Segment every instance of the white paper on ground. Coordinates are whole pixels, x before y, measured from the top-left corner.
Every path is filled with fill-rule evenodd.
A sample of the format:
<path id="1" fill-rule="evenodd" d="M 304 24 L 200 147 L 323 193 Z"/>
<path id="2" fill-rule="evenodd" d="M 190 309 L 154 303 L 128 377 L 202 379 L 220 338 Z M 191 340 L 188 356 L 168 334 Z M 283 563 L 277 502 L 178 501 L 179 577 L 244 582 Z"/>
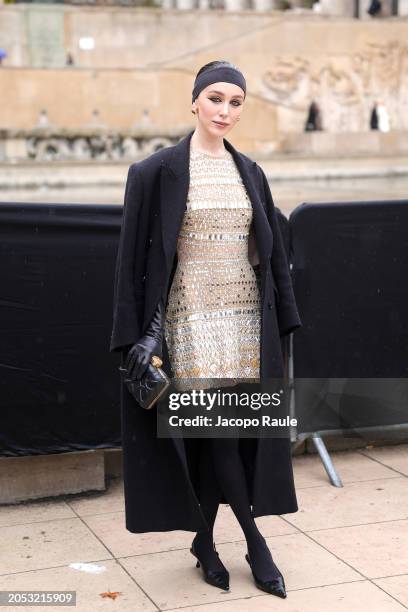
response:
<path id="1" fill-rule="evenodd" d="M 106 569 L 106 567 L 91 563 L 72 563 L 68 566 L 70 567 L 77 570 L 96 574 L 104 572 Z"/>

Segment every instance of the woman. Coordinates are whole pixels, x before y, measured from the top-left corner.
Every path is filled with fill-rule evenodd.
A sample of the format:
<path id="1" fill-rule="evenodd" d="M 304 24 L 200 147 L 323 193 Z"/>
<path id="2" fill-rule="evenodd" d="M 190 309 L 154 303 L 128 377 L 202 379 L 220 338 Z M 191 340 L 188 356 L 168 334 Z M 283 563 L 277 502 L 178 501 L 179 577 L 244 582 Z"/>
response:
<path id="1" fill-rule="evenodd" d="M 130 167 L 126 187 L 124 213 L 116 266 L 113 328 L 110 351 L 122 351 L 122 361 L 132 378 L 142 376 L 152 355 L 163 356 L 163 369 L 177 381 L 200 381 L 202 387 L 213 387 L 221 377 L 230 382 L 247 378 L 283 377 L 283 360 L 279 339 L 301 326 L 294 297 L 286 256 L 267 179 L 259 166 L 234 148 L 224 137 L 240 119 L 247 93 L 244 75 L 229 62 L 217 61 L 204 65 L 196 75 L 192 97 L 192 112 L 197 116 L 197 128 L 174 146 L 167 147 Z M 284 580 L 253 518 L 260 516 L 298 511 L 293 481 L 290 442 L 287 438 L 237 439 L 190 439 L 157 437 L 155 411 L 142 411 L 122 384 L 121 397 L 126 526 L 130 532 L 181 530 L 197 531 L 190 549 L 209 584 L 229 590 L 229 574 L 214 547 L 213 529 L 219 503 L 229 503 L 245 535 L 248 551 L 246 557 L 258 588 L 286 598 Z"/>

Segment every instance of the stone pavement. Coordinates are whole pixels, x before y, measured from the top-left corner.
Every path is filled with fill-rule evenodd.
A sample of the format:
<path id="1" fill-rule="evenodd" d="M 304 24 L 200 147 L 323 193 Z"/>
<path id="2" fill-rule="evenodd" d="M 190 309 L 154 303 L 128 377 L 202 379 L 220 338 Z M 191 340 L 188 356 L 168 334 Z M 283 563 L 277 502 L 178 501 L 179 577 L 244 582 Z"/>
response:
<path id="1" fill-rule="evenodd" d="M 244 556 L 246 549 L 242 533 L 229 507 L 222 506 L 216 523 L 215 540 L 220 556 L 230 571 L 230 593 L 225 593 L 206 584 L 189 551 L 193 533 L 178 531 L 161 533 L 131 534 L 125 529 L 122 479 L 112 479 L 106 492 L 68 496 L 49 501 L 39 501 L 12 506 L 0 506 L 0 590 L 77 590 L 77 607 L 19 607 L 18 610 L 54 610 L 69 609 L 84 612 L 111 610 L 129 612 L 162 610 L 191 612 L 274 611 L 299 612 L 396 612 L 408 609 L 408 444 L 393 445 L 332 453 L 334 463 L 344 484 L 343 488 L 332 487 L 317 455 L 300 455 L 293 458 L 299 509 L 298 513 L 258 518 L 257 522 L 285 578 L 288 595 L 285 601 L 256 589 Z"/>

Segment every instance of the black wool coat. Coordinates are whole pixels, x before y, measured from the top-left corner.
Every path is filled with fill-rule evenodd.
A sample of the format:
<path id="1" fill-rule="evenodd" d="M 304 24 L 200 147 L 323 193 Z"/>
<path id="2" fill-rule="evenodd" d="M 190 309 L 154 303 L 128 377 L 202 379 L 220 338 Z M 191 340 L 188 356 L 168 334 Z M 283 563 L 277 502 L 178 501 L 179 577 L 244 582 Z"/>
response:
<path id="1" fill-rule="evenodd" d="M 189 183 L 189 155 L 192 131 L 175 145 L 167 147 L 130 166 L 125 191 L 124 211 L 116 263 L 113 311 L 113 327 L 109 351 L 121 351 L 123 364 L 129 347 L 143 335 L 162 295 L 167 297 L 177 264 L 177 239 L 186 206 Z M 181 438 L 158 438 L 156 432 L 156 411 L 141 409 L 121 382 L 121 411 L 126 527 L 131 532 L 183 530 L 195 531 L 207 525 L 200 507 L 198 468 L 201 439 L 185 440 Z M 260 354 L 260 378 L 282 377 L 284 373 L 281 339 L 301 325 L 295 301 L 287 259 L 272 197 L 265 174 L 258 164 L 238 151 L 224 138 L 224 146 L 231 153 L 242 178 L 253 208 L 253 221 L 250 228 L 248 257 L 253 265 L 259 263 L 262 303 Z M 240 444 L 254 517 L 298 511 L 293 479 L 290 442 L 287 438 L 240 439 Z M 163 370 L 172 375 L 165 339 L 163 345 Z"/>

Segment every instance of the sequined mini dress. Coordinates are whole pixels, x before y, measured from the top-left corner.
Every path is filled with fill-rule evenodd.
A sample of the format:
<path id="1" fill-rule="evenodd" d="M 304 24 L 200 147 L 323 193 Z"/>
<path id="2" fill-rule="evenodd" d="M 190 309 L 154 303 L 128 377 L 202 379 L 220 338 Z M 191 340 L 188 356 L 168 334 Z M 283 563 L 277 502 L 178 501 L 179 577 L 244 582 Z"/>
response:
<path id="1" fill-rule="evenodd" d="M 169 292 L 165 320 L 165 336 L 176 387 L 180 389 L 204 388 L 231 385 L 243 379 L 259 377 L 260 363 L 260 333 L 261 301 L 255 272 L 248 258 L 248 238 L 253 214 L 252 205 L 230 151 L 226 151 L 222 158 L 198 151 L 190 150 L 190 182 L 186 208 L 179 233 L 177 245 L 177 266 Z"/>

